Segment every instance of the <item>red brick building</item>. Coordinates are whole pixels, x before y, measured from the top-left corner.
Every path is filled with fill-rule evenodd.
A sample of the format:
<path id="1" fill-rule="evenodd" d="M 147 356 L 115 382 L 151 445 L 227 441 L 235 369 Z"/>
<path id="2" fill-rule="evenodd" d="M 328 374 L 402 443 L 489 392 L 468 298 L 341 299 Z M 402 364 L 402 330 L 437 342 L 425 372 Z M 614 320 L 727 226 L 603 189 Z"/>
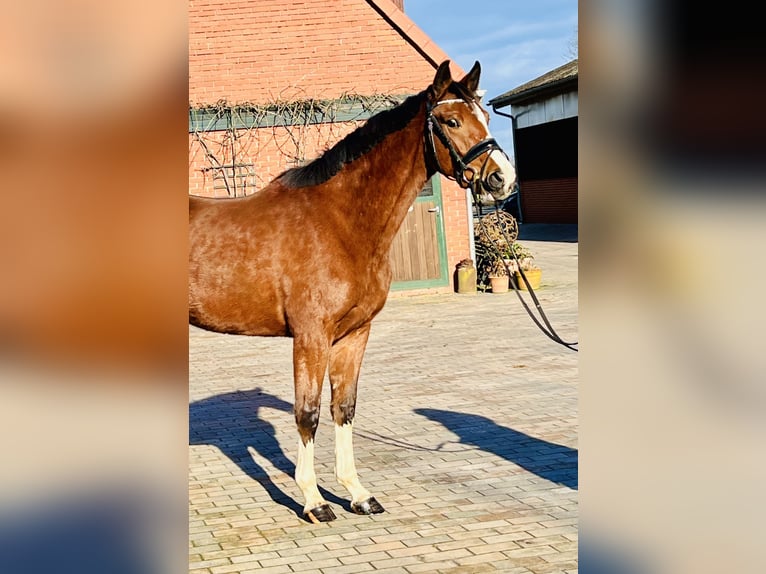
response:
<path id="1" fill-rule="evenodd" d="M 402 11 L 402 0 L 189 0 L 190 194 L 210 196 L 231 196 L 252 193 L 288 167 L 310 161 L 375 112 L 425 88 L 446 56 Z M 470 255 L 468 216 L 465 191 L 438 175 L 416 201 L 392 249 L 395 288 L 449 288 L 451 275 L 456 263 Z M 453 75 L 460 77 L 464 72 L 453 64 Z"/>

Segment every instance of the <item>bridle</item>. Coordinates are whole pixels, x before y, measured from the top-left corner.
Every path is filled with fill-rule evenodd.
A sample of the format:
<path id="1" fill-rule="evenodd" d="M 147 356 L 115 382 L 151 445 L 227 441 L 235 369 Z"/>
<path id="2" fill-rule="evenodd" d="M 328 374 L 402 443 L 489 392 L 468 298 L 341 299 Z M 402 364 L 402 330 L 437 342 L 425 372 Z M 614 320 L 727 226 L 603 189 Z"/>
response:
<path id="1" fill-rule="evenodd" d="M 461 187 L 469 188 L 476 203 L 482 188 L 488 191 L 492 188 L 487 181 L 486 167 L 491 153 L 498 151 L 507 156 L 494 138 L 486 138 L 473 146 L 461 157 L 452 143 L 434 117 L 433 110 L 438 105 L 461 102 L 471 105 L 476 102 L 460 99 L 439 100 L 434 105 L 427 101 L 426 106 L 425 138 L 426 158 L 428 165 L 436 171 L 446 174 L 446 171 L 442 169 L 434 146 L 434 133 L 448 151 L 453 165 L 453 177 Z M 523 280 L 539 314 L 542 322 L 534 314 L 522 297 L 517 286 L 513 284 L 514 289 L 528 315 L 543 333 L 555 342 L 577 352 L 577 342 L 565 342 L 556 332 L 548 320 L 527 278 L 515 253 L 511 250 Z M 478 171 L 468 165 L 486 153 L 486 157 Z M 511 275 L 510 269 L 495 244 L 491 242 L 492 246 L 503 261 L 507 274 Z M 502 235 L 509 248 L 516 239 L 507 237 L 501 225 Z"/>
<path id="2" fill-rule="evenodd" d="M 487 180 L 486 170 L 490 156 L 494 151 L 498 151 L 507 157 L 503 149 L 499 146 L 494 138 L 485 138 L 473 146 L 462 156 L 458 153 L 451 141 L 433 115 L 434 108 L 442 104 L 455 103 L 464 103 L 470 106 L 476 102 L 459 99 L 448 99 L 439 101 L 433 104 L 426 102 L 426 120 L 425 125 L 426 157 L 427 163 L 434 169 L 454 179 L 461 187 L 470 188 L 475 200 L 482 189 L 489 191 L 492 187 Z M 453 165 L 453 172 L 451 176 L 442 168 L 435 150 L 434 133 L 448 151 Z M 487 155 L 478 171 L 468 165 L 485 154 Z"/>

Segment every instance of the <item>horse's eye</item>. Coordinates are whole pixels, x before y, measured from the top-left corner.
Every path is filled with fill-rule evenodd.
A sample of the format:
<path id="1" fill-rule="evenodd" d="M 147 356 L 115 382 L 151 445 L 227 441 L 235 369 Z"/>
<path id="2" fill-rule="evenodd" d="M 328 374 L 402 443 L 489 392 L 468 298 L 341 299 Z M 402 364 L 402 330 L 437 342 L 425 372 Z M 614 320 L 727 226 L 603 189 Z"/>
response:
<path id="1" fill-rule="evenodd" d="M 460 127 L 460 121 L 454 118 L 451 118 L 446 121 L 446 125 L 451 128 L 456 128 Z"/>

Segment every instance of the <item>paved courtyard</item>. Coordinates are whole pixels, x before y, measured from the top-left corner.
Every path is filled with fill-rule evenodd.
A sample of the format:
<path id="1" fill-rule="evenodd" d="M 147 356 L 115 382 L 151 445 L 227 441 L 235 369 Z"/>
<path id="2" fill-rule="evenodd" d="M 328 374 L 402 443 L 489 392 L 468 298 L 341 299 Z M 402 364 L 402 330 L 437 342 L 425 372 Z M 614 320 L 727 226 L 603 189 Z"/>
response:
<path id="1" fill-rule="evenodd" d="M 290 339 L 255 338 L 215 334 L 190 327 L 190 572 L 195 573 L 392 573 L 441 572 L 571 573 L 577 571 L 577 354 L 550 341 L 537 329 L 511 290 L 508 294 L 446 294 L 391 297 L 374 323 L 360 378 L 354 440 L 359 478 L 385 508 L 386 514 L 360 517 L 350 512 L 347 493 L 334 479 L 333 425 L 329 415 L 329 384 L 325 384 L 316 448 L 316 469 L 319 486 L 338 518 L 332 523 L 312 525 L 300 518 L 303 501 L 293 479 L 298 437 L 291 411 L 293 396 Z M 577 340 L 577 228 L 523 226 L 521 240 L 534 251 L 544 274 L 538 296 L 552 324 L 565 340 Z"/>

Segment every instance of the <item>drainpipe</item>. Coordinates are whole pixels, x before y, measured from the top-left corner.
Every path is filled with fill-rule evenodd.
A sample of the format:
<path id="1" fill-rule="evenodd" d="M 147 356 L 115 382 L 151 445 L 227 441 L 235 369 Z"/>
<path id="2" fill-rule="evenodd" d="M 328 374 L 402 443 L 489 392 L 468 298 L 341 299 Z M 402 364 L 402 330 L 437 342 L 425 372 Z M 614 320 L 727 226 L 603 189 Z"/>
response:
<path id="1" fill-rule="evenodd" d="M 492 105 L 493 111 L 497 114 L 511 119 L 512 135 L 512 141 L 514 160 L 517 176 L 517 182 L 519 174 L 516 147 L 517 118 L 513 115 L 499 111 L 496 105 Z M 520 184 L 519 187 L 517 202 L 519 214 L 519 223 L 523 223 L 523 214 L 522 210 Z"/>
<path id="2" fill-rule="evenodd" d="M 473 196 L 471 188 L 465 188 L 465 196 L 468 222 L 469 244 L 469 252 L 470 258 L 476 266 L 475 231 L 473 219 Z M 486 94 L 486 90 L 477 90 L 476 94 L 480 99 Z"/>
<path id="3" fill-rule="evenodd" d="M 468 224 L 470 257 L 476 266 L 475 235 L 474 237 L 473 207 L 472 194 L 470 188 L 466 188 L 465 190 Z"/>

